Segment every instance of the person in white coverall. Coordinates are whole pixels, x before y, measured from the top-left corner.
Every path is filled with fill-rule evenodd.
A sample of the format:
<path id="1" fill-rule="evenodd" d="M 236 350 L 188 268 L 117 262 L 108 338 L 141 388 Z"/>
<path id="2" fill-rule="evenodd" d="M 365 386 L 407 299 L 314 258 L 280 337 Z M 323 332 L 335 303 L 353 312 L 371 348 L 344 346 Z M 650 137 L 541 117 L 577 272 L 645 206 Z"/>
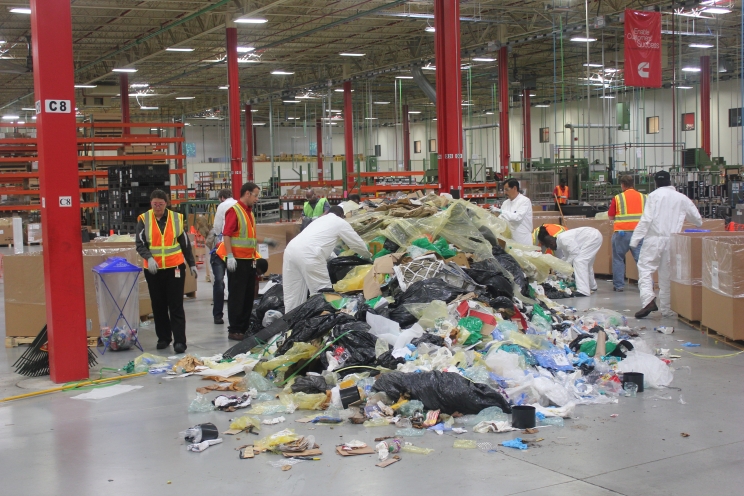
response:
<path id="1" fill-rule="evenodd" d="M 512 238 L 516 243 L 529 246 L 533 245 L 532 233 L 533 229 L 533 221 L 532 204 L 530 200 L 519 192 L 519 182 L 515 179 L 509 179 L 504 186 L 504 191 L 509 200 L 504 201 L 501 208 L 492 207 L 490 211 L 500 214 L 500 218 L 504 219 L 509 225 Z"/>
<path id="2" fill-rule="evenodd" d="M 602 245 L 602 234 L 597 229 L 590 227 L 583 227 L 567 230 L 554 236 L 550 236 L 546 228 L 542 225 L 537 237 L 541 244 L 555 251 L 557 257 L 573 265 L 577 293 L 581 296 L 588 296 L 598 288 L 594 275 L 593 267 L 596 256 Z"/>
<path id="3" fill-rule="evenodd" d="M 653 275 L 658 269 L 659 299 L 662 316 L 674 316 L 670 304 L 670 235 L 681 231 L 685 220 L 697 226 L 702 226 L 702 219 L 694 203 L 686 196 L 676 191 L 671 184 L 669 172 L 661 171 L 654 175 L 657 189 L 648 195 L 643 214 L 631 238 L 630 247 L 635 248 L 643 240 L 638 262 L 639 279 L 638 284 L 643 308 L 635 314 L 635 318 L 644 318 L 654 311 L 658 310 L 654 288 Z"/>
<path id="4" fill-rule="evenodd" d="M 372 255 L 364 242 L 344 218 L 344 210 L 339 206 L 332 206 L 329 211 L 309 224 L 300 234 L 290 241 L 285 250 L 283 264 L 283 289 L 285 313 L 303 304 L 307 299 L 308 291 L 312 294 L 318 293 L 322 289 L 332 287 L 327 267 L 327 263 L 340 239 L 351 249 L 364 258 L 371 259 Z"/>

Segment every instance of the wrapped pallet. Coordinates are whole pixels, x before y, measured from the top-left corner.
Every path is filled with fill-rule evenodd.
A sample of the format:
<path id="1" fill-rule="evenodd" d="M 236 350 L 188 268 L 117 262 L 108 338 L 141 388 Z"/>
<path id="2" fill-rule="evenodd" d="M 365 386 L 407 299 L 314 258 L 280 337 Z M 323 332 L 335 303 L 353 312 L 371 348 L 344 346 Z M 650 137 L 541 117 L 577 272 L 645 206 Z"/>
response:
<path id="1" fill-rule="evenodd" d="M 702 246 L 703 280 L 702 303 L 702 324 L 720 334 L 731 339 L 740 340 L 744 339 L 744 237 L 740 236 L 728 237 L 717 237 L 704 237 Z"/>

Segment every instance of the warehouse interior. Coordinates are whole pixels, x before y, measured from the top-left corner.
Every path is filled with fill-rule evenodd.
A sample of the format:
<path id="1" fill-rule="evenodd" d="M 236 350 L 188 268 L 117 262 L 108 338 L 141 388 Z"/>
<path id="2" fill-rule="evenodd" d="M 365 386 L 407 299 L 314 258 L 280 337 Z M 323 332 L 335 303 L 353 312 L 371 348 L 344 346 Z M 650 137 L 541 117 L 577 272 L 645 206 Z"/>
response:
<path id="1" fill-rule="evenodd" d="M 365 494 L 402 490 L 535 495 L 739 494 L 744 433 L 734 414 L 744 408 L 739 373 L 744 365 L 744 11 L 741 1 L 506 0 L 0 0 L 0 311 L 6 349 L 0 358 L 0 486 L 8 494 L 229 491 L 241 483 L 259 492 Z M 624 254 L 624 291 L 614 284 L 612 203 L 625 192 L 620 178 L 630 176 L 638 193 L 651 195 L 659 171 L 668 171 L 672 187 L 693 204 L 703 224 L 685 223 L 669 244 L 672 316 L 633 317 L 643 307 L 638 260 Z M 213 314 L 215 274 L 208 240 L 225 188 L 238 200 L 244 182 L 259 185 L 260 195 L 252 209 L 260 254 L 268 260 L 245 341 L 236 343 Z M 160 348 L 144 261 L 136 246 L 137 223 L 150 212 L 153 190 L 165 191 L 171 212 L 181 213 L 198 274 L 182 271 L 188 351 Z M 337 278 L 329 260 L 332 289 L 285 313 L 283 300 L 266 311 L 285 275 L 290 244 L 304 229 L 310 190 L 345 210 L 346 219 L 376 260 L 353 261 Z M 597 230 L 602 240 L 590 263 L 598 288 L 581 298 L 570 265 L 537 241 L 540 225 Z M 531 248 L 517 244 L 502 211 L 510 178 L 531 203 Z M 653 67 L 639 65 L 628 34 L 630 16 L 655 15 Z M 458 388 L 435 382 L 430 393 L 445 405 L 449 394 L 462 399 L 459 410 L 418 396 L 408 376 L 458 379 Z M 214 423 L 221 441 L 194 449 L 185 431 Z M 343 322 L 305 340 L 296 337 L 323 318 Z M 109 280 L 101 267 L 117 256 L 130 275 Z M 251 404 L 223 410 L 215 398 L 245 394 Z M 357 325 L 372 334 L 370 349 L 356 351 Z M 514 407 L 531 408 L 532 425 L 519 428 Z M 417 326 L 435 341 L 399 340 Z M 380 380 L 397 374 L 404 385 L 394 395 Z M 125 319 L 129 334 L 116 347 L 114 327 Z M 467 406 L 468 394 L 507 402 Z M 432 289 L 410 307 L 407 289 Z M 647 387 L 624 387 L 643 368 Z M 436 276 L 405 276 L 421 264 Z M 564 203 L 555 194 L 561 180 L 570 188 Z M 327 388 L 295 386 L 325 378 Z M 102 308 L 115 309 L 116 323 L 107 322 Z M 421 398 L 423 411 L 401 414 Z M 345 243 L 336 260 L 353 258 Z M 444 476 L 420 477 L 434 469 Z"/>

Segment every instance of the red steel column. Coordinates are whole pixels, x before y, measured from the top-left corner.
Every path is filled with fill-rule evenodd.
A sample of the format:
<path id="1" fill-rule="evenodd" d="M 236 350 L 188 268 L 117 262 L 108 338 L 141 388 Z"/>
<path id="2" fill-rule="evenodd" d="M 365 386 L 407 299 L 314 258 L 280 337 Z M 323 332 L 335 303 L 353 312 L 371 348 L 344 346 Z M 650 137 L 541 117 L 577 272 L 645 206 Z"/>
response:
<path id="1" fill-rule="evenodd" d="M 701 98 L 701 118 L 702 124 L 701 128 L 702 136 L 702 148 L 710 158 L 711 152 L 711 125 L 710 102 L 710 56 L 700 56 L 701 80 L 700 88 Z"/>
<path id="2" fill-rule="evenodd" d="M 353 180 L 355 169 L 353 142 L 353 133 L 354 131 L 353 124 L 352 86 L 351 81 L 346 81 L 343 86 L 344 92 L 344 111 L 343 109 L 344 121 L 345 155 L 346 159 L 346 181 L 344 195 L 346 197 L 348 192 L 349 184 L 353 184 Z"/>
<path id="3" fill-rule="evenodd" d="M 179 173 L 175 174 L 177 186 L 185 184 L 186 173 Z M 182 139 L 176 142 L 176 155 L 184 155 L 184 150 L 183 141 Z M 175 138 L 184 138 L 184 127 L 175 127 Z M 184 169 L 184 159 L 180 158 L 176 160 L 176 168 L 180 170 Z M 187 199 L 188 195 L 188 190 L 182 192 L 183 199 Z M 180 196 L 178 191 L 176 191 L 176 199 Z M 185 124 L 182 120 L 181 125 Z"/>
<path id="4" fill-rule="evenodd" d="M 81 232 L 75 104 L 74 74 L 70 1 L 30 0 L 35 100 L 40 112 L 37 116 L 37 133 L 41 206 L 45 292 L 51 381 L 58 383 L 84 379 L 89 377 Z"/>
<path id="5" fill-rule="evenodd" d="M 407 104 L 402 106 L 402 110 L 403 132 L 403 151 L 404 171 L 411 171 L 410 142 L 409 113 L 409 108 Z"/>
<path id="6" fill-rule="evenodd" d="M 498 64 L 499 98 L 500 111 L 499 113 L 500 153 L 500 162 L 501 172 L 504 177 L 508 176 L 509 172 L 510 153 L 509 142 L 509 92 L 508 69 L 508 47 L 502 46 L 499 51 Z"/>
<path id="7" fill-rule="evenodd" d="M 120 73 L 120 95 L 122 119 L 122 123 L 130 123 L 130 111 L 129 92 L 128 73 Z M 130 135 L 130 127 L 124 127 L 122 131 L 124 135 Z"/>
<path id="8" fill-rule="evenodd" d="M 228 78 L 228 102 L 230 126 L 229 124 L 231 151 L 231 172 L 232 190 L 234 198 L 239 198 L 243 180 L 242 175 L 242 159 L 241 154 L 242 150 L 240 120 L 241 122 L 239 83 L 237 44 L 237 28 L 233 27 L 226 27 Z"/>
<path id="9" fill-rule="evenodd" d="M 523 124 L 524 128 L 523 133 L 523 159 L 526 161 L 530 160 L 532 151 L 531 146 L 531 106 L 529 90 L 523 87 Z"/>
<path id="10" fill-rule="evenodd" d="M 317 118 L 316 123 L 316 128 L 317 150 L 317 181 L 323 181 L 323 162 L 322 139 L 322 120 Z"/>
<path id="11" fill-rule="evenodd" d="M 245 105 L 246 123 L 246 151 L 247 173 L 247 182 L 254 182 L 254 143 L 253 139 L 254 135 L 253 130 L 252 107 L 249 103 Z"/>
<path id="12" fill-rule="evenodd" d="M 434 10 L 435 36 L 436 84 L 437 134 L 439 180 L 440 192 L 454 193 L 459 196 L 462 191 L 463 177 L 463 156 L 462 99 L 460 45 L 460 0 L 435 0 Z"/>

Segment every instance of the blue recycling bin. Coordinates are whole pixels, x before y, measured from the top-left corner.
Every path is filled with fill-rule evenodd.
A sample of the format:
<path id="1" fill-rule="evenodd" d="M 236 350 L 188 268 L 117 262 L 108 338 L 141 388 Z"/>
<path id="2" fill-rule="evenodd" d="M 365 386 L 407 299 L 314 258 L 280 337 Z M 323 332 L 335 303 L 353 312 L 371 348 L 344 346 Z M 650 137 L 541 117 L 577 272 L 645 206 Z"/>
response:
<path id="1" fill-rule="evenodd" d="M 137 331 L 139 320 L 139 300 L 138 281 L 141 268 L 120 257 L 111 257 L 104 262 L 92 268 L 95 275 L 95 284 L 99 317 L 101 341 L 103 348 L 102 355 L 108 349 L 116 351 L 121 351 L 129 349 L 133 346 L 143 350 L 138 340 Z"/>

